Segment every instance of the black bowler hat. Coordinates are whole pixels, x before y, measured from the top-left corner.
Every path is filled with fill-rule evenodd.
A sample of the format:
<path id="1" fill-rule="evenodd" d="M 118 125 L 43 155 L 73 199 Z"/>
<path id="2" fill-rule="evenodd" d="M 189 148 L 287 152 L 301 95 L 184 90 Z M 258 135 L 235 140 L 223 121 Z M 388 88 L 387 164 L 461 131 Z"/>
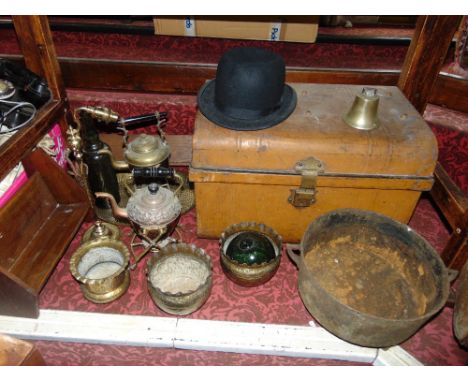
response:
<path id="1" fill-rule="evenodd" d="M 282 57 L 268 50 L 250 47 L 241 47 L 230 50 L 223 55 L 218 65 L 216 79 L 208 82 L 201 88 L 198 94 L 198 105 L 202 114 L 218 125 L 235 130 L 259 130 L 273 126 L 283 121 L 294 111 L 297 101 L 296 93 L 290 86 L 285 84 L 285 65 Z"/>

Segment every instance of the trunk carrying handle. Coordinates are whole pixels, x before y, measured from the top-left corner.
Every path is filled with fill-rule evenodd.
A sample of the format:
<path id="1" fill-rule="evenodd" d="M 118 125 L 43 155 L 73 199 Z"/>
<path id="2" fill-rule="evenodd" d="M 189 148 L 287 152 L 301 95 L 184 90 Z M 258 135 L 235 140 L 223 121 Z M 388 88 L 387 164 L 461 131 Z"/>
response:
<path id="1" fill-rule="evenodd" d="M 298 268 L 301 256 L 301 255 L 296 253 L 296 252 L 300 252 L 300 245 L 296 244 L 286 244 L 286 251 L 289 257 Z"/>

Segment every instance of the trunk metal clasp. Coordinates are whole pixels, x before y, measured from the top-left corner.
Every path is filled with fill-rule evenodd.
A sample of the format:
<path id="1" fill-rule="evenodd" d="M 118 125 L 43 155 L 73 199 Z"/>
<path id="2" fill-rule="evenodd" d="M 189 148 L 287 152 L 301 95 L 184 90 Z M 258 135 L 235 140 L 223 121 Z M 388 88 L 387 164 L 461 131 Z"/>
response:
<path id="1" fill-rule="evenodd" d="M 321 161 L 313 157 L 309 157 L 296 163 L 294 170 L 301 175 L 301 183 L 299 188 L 291 189 L 291 193 L 288 200 L 294 207 L 301 208 L 308 207 L 316 202 L 316 195 L 317 191 L 316 188 L 317 176 L 324 172 L 323 165 Z"/>

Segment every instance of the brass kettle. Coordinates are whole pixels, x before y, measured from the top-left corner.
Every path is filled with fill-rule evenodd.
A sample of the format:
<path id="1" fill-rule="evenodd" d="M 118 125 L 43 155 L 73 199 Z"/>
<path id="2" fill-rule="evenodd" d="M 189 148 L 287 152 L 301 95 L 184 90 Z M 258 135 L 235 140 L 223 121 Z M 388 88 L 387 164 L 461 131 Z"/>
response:
<path id="1" fill-rule="evenodd" d="M 170 154 L 170 148 L 166 141 L 157 135 L 140 134 L 132 141 L 128 143 L 124 151 L 125 162 L 129 164 L 132 167 L 153 167 L 161 164 L 166 161 Z"/>

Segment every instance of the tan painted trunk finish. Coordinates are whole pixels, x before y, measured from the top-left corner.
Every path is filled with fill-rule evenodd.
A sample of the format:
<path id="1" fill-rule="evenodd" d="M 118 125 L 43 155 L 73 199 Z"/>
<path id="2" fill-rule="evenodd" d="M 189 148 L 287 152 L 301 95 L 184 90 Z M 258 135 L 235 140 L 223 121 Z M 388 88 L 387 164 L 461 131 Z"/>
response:
<path id="1" fill-rule="evenodd" d="M 379 86 L 380 101 L 379 116 L 381 123 L 380 128 L 370 131 L 355 130 L 342 122 L 342 115 L 347 112 L 361 86 L 347 85 L 292 84 L 298 94 L 298 105 L 293 114 L 284 122 L 272 128 L 256 131 L 241 132 L 220 127 L 207 120 L 201 113 L 197 114 L 193 139 L 193 156 L 189 179 L 195 183 L 198 235 L 205 237 L 218 237 L 227 226 L 244 221 L 256 221 L 269 225 L 280 233 L 285 241 L 291 242 L 300 240 L 308 224 L 318 216 L 337 208 L 360 208 L 382 213 L 404 223 L 408 222 L 422 191 L 432 188 L 432 176 L 437 158 L 437 143 L 432 132 L 422 118 L 396 87 Z M 288 201 L 291 189 L 299 188 L 301 177 L 295 173 L 295 165 L 298 161 L 311 157 L 321 161 L 325 172 L 317 177 L 317 191 L 315 204 L 302 208 L 293 207 Z"/>

